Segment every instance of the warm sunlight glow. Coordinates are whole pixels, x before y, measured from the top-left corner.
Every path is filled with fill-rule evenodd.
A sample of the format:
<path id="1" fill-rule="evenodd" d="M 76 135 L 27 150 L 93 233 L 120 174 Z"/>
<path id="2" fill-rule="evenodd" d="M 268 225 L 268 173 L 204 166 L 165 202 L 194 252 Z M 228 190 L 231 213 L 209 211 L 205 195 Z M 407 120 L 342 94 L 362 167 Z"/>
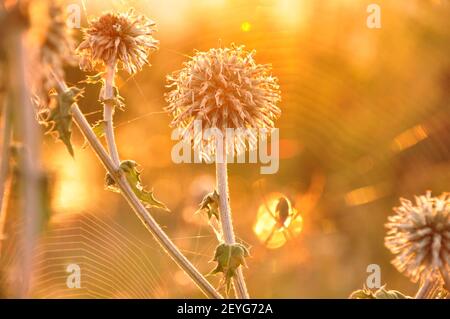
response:
<path id="1" fill-rule="evenodd" d="M 77 163 L 73 160 L 63 150 L 52 157 L 52 168 L 58 171 L 57 180 L 55 184 L 53 204 L 54 210 L 57 212 L 78 209 L 81 207 L 85 207 L 89 204 L 91 196 L 93 196 L 93 190 L 86 186 L 86 181 L 89 173 L 86 169 L 87 165 L 90 165 L 85 161 L 83 161 L 84 157 L 77 153 Z"/>
<path id="2" fill-rule="evenodd" d="M 349 192 L 345 196 L 345 201 L 348 206 L 356 206 L 366 204 L 377 200 L 382 197 L 386 194 L 386 188 L 387 188 L 385 184 L 382 183 L 377 185 L 372 185 L 355 189 Z"/>
<path id="3" fill-rule="evenodd" d="M 252 24 L 251 26 L 250 22 L 246 21 L 247 22 L 243 22 L 241 25 L 241 30 L 244 32 L 249 32 L 251 30 Z"/>

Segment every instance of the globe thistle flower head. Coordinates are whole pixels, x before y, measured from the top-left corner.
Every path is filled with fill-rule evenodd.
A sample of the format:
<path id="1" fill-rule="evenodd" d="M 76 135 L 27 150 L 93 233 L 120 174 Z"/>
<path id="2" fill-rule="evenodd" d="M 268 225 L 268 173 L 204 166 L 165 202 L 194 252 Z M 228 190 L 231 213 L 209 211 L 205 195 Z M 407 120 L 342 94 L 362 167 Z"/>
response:
<path id="1" fill-rule="evenodd" d="M 181 70 L 175 72 L 167 77 L 168 87 L 173 89 L 165 96 L 168 104 L 166 111 L 174 117 L 170 126 L 182 128 L 188 131 L 193 130 L 195 121 L 200 121 L 203 129 L 216 128 L 224 132 L 225 128 L 246 129 L 269 129 L 274 127 L 274 120 L 280 116 L 281 111 L 277 105 L 280 101 L 281 97 L 277 78 L 271 75 L 271 66 L 258 64 L 254 60 L 255 51 L 248 51 L 242 46 L 233 45 L 229 48 L 213 48 L 206 52 L 197 52 L 184 66 Z"/>
<path id="2" fill-rule="evenodd" d="M 445 193 L 438 197 L 432 197 L 431 192 L 427 192 L 426 195 L 416 197 L 415 203 L 405 199 L 401 199 L 401 206 L 394 208 L 395 215 L 391 216 L 386 226 L 388 231 L 385 241 L 386 247 L 396 256 L 393 261 L 393 265 L 401 272 L 404 272 L 414 283 L 430 277 L 439 278 L 439 273 L 447 277 L 450 272 L 450 198 L 449 193 Z"/>
<path id="3" fill-rule="evenodd" d="M 126 13 L 106 13 L 91 21 L 88 28 L 84 30 L 84 40 L 77 49 L 80 59 L 80 67 L 85 70 L 91 70 L 99 63 L 106 65 L 117 61 L 129 74 L 133 74 L 142 69 L 143 65 L 148 63 L 148 54 L 158 48 L 158 41 L 153 38 L 155 22 L 141 15 L 136 17 L 133 8 Z"/>

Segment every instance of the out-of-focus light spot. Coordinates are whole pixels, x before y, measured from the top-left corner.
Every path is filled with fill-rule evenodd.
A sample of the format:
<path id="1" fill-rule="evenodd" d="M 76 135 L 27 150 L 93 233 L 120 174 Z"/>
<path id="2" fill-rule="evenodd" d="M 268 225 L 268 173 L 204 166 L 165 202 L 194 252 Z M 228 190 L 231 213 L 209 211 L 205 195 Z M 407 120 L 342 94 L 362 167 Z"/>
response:
<path id="1" fill-rule="evenodd" d="M 249 32 L 251 30 L 252 26 L 250 22 L 246 21 L 247 22 L 243 22 L 241 25 L 241 30 L 244 32 Z"/>
<path id="2" fill-rule="evenodd" d="M 386 194 L 386 184 L 380 184 L 378 185 L 372 185 L 355 189 L 349 192 L 345 196 L 345 201 L 348 206 L 356 206 L 366 204 L 374 201 L 380 198 Z"/>
<path id="3" fill-rule="evenodd" d="M 253 228 L 254 232 L 258 238 L 267 248 L 274 249 L 282 247 L 287 241 L 298 236 L 303 231 L 303 217 L 289 204 L 289 209 L 286 211 L 277 210 L 277 205 L 279 209 L 280 200 L 287 198 L 284 195 L 279 193 L 272 193 L 267 197 L 265 202 L 259 206 L 257 216 L 257 220 Z"/>
<path id="4" fill-rule="evenodd" d="M 199 211 L 198 210 L 198 206 L 194 205 L 190 205 L 185 207 L 182 211 L 182 216 L 185 222 L 186 222 L 190 224 L 201 226 L 199 225 L 204 225 L 206 217 L 201 214 L 195 212 Z"/>
<path id="5" fill-rule="evenodd" d="M 306 25 L 309 20 L 312 16 L 314 6 L 311 2 L 307 1 L 291 0 L 260 0 L 260 5 L 258 8 L 258 10 L 270 15 L 274 17 L 274 22 L 293 27 L 297 27 L 301 26 Z"/>
<path id="6" fill-rule="evenodd" d="M 215 188 L 215 180 L 214 176 L 206 174 L 204 174 L 196 177 L 192 180 L 187 191 L 189 192 L 189 196 L 196 198 L 200 200 L 208 193 Z"/>
<path id="7" fill-rule="evenodd" d="M 395 152 L 400 152 L 415 145 L 428 137 L 428 133 L 423 125 L 417 125 L 403 132 L 396 137 L 391 144 L 391 149 Z"/>
<path id="8" fill-rule="evenodd" d="M 4 4 L 3 4 L 5 8 L 5 9 L 9 10 L 10 9 L 17 4 L 17 0 L 5 0 Z"/>
<path id="9" fill-rule="evenodd" d="M 325 186 L 326 180 L 326 176 L 319 172 L 315 172 L 312 176 L 310 184 L 306 192 L 298 193 L 295 197 L 296 208 L 302 212 L 302 216 L 306 217 L 307 215 L 315 209 L 322 195 Z"/>
<path id="10" fill-rule="evenodd" d="M 86 158 L 78 154 L 77 162 L 68 159 L 65 149 L 53 155 L 51 160 L 52 166 L 58 173 L 57 182 L 55 188 L 55 196 L 53 200 L 53 205 L 56 212 L 79 209 L 81 207 L 86 207 L 93 196 L 93 190 L 86 187 L 89 174 L 85 167 L 89 166 Z"/>

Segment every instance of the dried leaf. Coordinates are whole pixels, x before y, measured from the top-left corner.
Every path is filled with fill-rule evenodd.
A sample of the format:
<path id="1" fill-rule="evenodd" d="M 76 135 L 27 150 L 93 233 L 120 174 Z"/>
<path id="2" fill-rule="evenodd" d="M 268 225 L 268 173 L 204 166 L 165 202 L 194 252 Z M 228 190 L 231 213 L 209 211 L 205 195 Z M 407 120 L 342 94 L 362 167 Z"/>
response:
<path id="1" fill-rule="evenodd" d="M 216 190 L 206 195 L 203 199 L 199 206 L 199 210 L 195 213 L 204 212 L 206 212 L 209 219 L 211 219 L 214 215 L 218 221 L 219 219 L 219 195 Z"/>
<path id="2" fill-rule="evenodd" d="M 349 299 L 411 299 L 411 297 L 405 295 L 398 291 L 394 290 L 389 290 L 385 289 L 385 285 L 380 288 L 374 291 L 370 289 L 364 287 L 363 289 L 354 291 L 350 296 Z"/>
<path id="3" fill-rule="evenodd" d="M 107 72 L 100 72 L 94 75 L 87 75 L 85 80 L 80 81 L 80 83 L 92 84 L 103 83 L 104 81 L 104 74 Z"/>
<path id="4" fill-rule="evenodd" d="M 113 93 L 114 97 L 106 99 L 104 97 L 104 86 L 103 86 L 100 92 L 100 99 L 99 99 L 101 103 L 108 103 L 115 107 L 116 107 L 123 111 L 125 108 L 124 98 L 121 96 L 120 95 L 118 89 L 114 85 L 113 89 Z"/>
<path id="5" fill-rule="evenodd" d="M 230 244 L 221 243 L 216 249 L 215 255 L 213 261 L 217 262 L 217 267 L 209 274 L 223 273 L 223 281 L 226 286 L 226 291 L 228 295 L 231 288 L 231 282 L 232 278 L 236 275 L 236 271 L 238 267 L 242 266 L 246 266 L 245 258 L 249 256 L 249 251 L 243 244 L 237 243 L 229 245 Z"/>
<path id="6" fill-rule="evenodd" d="M 74 156 L 73 148 L 71 143 L 72 125 L 72 116 L 71 107 L 83 94 L 85 90 L 75 87 L 71 87 L 64 92 L 59 92 L 53 91 L 50 95 L 51 100 L 50 105 L 50 111 L 48 116 L 45 120 L 47 126 L 49 126 L 47 133 L 54 135 L 65 144 L 70 154 Z"/>
<path id="7" fill-rule="evenodd" d="M 155 198 L 152 191 L 148 191 L 142 186 L 139 169 L 137 169 L 138 165 L 135 161 L 129 160 L 121 161 L 120 168 L 125 175 L 125 176 L 133 191 L 140 200 L 148 207 L 155 207 L 160 208 L 164 210 L 169 211 L 166 205 Z M 108 172 L 105 178 L 105 184 L 106 188 L 112 191 L 116 192 L 120 192 L 120 189 L 118 188 L 114 179 Z"/>
<path id="8" fill-rule="evenodd" d="M 92 129 L 96 136 L 99 138 L 103 137 L 105 134 L 106 122 L 103 120 L 98 120 L 92 127 Z"/>

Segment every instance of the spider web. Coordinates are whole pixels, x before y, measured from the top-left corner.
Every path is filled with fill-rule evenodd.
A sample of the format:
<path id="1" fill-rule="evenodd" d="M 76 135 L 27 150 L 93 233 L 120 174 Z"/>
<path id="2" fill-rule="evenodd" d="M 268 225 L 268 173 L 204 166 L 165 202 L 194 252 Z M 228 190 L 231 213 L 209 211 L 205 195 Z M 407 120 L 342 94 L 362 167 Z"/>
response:
<path id="1" fill-rule="evenodd" d="M 112 219 L 104 215 L 98 216 L 92 213 L 84 213 L 67 216 L 53 222 L 51 227 L 36 251 L 34 267 L 35 271 L 32 289 L 32 296 L 40 298 L 158 298 L 167 296 L 167 287 L 150 256 L 155 254 L 154 248 L 140 240 Z M 76 265 L 80 267 L 81 288 L 68 288 L 67 279 L 70 274 L 67 270 L 68 265 Z"/>
<path id="2" fill-rule="evenodd" d="M 189 295 L 202 296 L 196 286 L 176 267 L 147 233 L 143 230 L 149 241 L 140 239 L 111 217 L 98 213 L 85 212 L 73 214 L 59 213 L 52 218 L 46 231 L 41 234 L 41 239 L 36 248 L 33 261 L 33 274 L 29 296 L 35 298 L 164 298 Z M 0 262 L 0 293 L 7 297 L 20 297 L 22 252 L 20 241 L 22 222 L 16 219 L 8 225 L 8 237 L 5 241 Z M 215 237 L 200 224 L 195 236 L 175 237 L 171 239 L 185 249 L 181 249 L 196 267 L 200 268 L 203 273 L 207 273 L 210 266 L 208 262 L 216 244 Z M 68 278 L 74 273 L 67 270 L 70 265 L 79 267 L 80 287 L 71 287 L 68 283 Z M 176 279 L 183 276 L 183 284 L 176 283 Z"/>

